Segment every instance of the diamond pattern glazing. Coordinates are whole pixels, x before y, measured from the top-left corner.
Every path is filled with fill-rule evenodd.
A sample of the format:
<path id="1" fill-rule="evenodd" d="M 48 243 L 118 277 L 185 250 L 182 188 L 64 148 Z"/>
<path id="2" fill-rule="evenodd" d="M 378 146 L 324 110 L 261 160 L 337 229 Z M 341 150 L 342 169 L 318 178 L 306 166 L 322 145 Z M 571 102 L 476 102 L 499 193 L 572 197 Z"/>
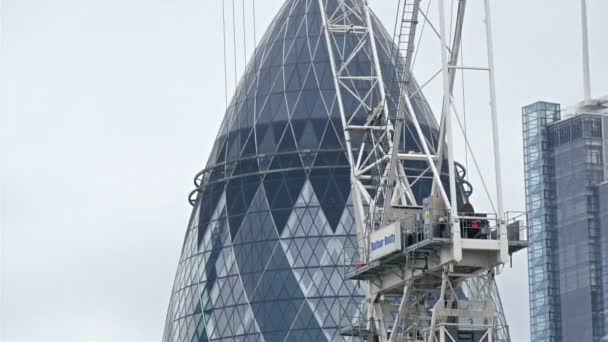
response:
<path id="1" fill-rule="evenodd" d="M 338 328 L 347 324 L 346 317 L 364 316 L 364 289 L 355 283 L 342 279 L 346 266 L 352 262 L 356 244 L 354 220 L 350 200 L 350 171 L 344 150 L 341 125 L 327 51 L 321 29 L 321 18 L 317 0 L 287 0 L 260 43 L 227 110 L 205 170 L 201 174 L 201 184 L 184 242 L 167 315 L 164 341 L 342 341 Z M 381 66 L 386 80 L 398 81 L 396 64 L 390 57 L 393 50 L 392 39 L 375 19 Z M 437 141 L 437 129 L 432 112 L 419 91 L 413 98 L 415 112 L 431 144 Z M 419 151 L 418 143 L 412 134 L 413 128 L 406 124 L 402 148 L 409 151 Z M 430 193 L 430 180 L 421 179 L 413 190 L 425 194 Z M 396 110 L 394 102 L 400 88 L 388 86 L 392 113 Z M 361 58 L 353 68 L 372 68 L 370 58 Z M 343 43 L 344 49 L 353 49 L 355 43 L 346 38 Z M 328 1 L 330 7 L 336 5 L 336 1 Z"/>

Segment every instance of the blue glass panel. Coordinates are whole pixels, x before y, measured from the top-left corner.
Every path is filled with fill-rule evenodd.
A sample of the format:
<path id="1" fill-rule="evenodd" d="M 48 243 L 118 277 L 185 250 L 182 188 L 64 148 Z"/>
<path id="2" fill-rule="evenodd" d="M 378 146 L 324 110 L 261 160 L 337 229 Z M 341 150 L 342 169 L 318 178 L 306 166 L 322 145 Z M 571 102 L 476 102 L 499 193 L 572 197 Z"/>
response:
<path id="1" fill-rule="evenodd" d="M 260 176 L 247 176 L 245 177 L 240 177 L 229 181 L 226 187 L 226 198 L 228 214 L 230 229 L 232 236 L 236 235 L 246 212 L 254 197 L 261 182 Z"/>
<path id="2" fill-rule="evenodd" d="M 298 154 L 296 153 L 294 154 L 281 154 L 274 157 L 271 163 L 269 170 L 287 170 L 295 168 L 301 168 L 302 164 L 301 160 Z"/>
<path id="3" fill-rule="evenodd" d="M 296 150 L 296 146 L 290 124 L 289 126 L 288 124 L 284 133 L 278 148 L 277 152 L 283 152 L 294 151 Z"/>
<path id="4" fill-rule="evenodd" d="M 272 340 L 283 341 L 288 331 L 285 327 L 290 326 L 296 317 L 301 305 L 304 297 L 300 290 L 297 282 L 281 248 L 279 248 L 273 256 L 272 263 L 276 265 L 283 265 L 287 268 L 282 269 L 265 271 L 255 292 L 251 299 L 251 305 L 256 316 L 258 324 L 263 335 L 266 340 Z"/>
<path id="5" fill-rule="evenodd" d="M 257 159 L 249 158 L 247 159 L 242 159 L 238 161 L 233 172 L 232 176 L 245 175 L 255 173 L 259 171 Z"/>
<path id="6" fill-rule="evenodd" d="M 285 172 L 267 174 L 263 182 L 270 207 L 277 230 L 281 234 L 288 218 L 292 207 L 295 203 L 304 183 L 306 176 L 305 172 L 301 170 L 294 170 Z"/>
<path id="7" fill-rule="evenodd" d="M 222 135 L 217 138 L 217 141 L 213 148 L 209 158 L 209 161 L 215 161 L 215 163 L 219 163 L 223 161 L 225 157 L 226 149 L 226 136 Z"/>
<path id="8" fill-rule="evenodd" d="M 325 120 L 318 119 L 298 120 L 292 120 L 292 124 L 297 141 L 298 148 L 301 150 L 311 149 L 315 149 L 319 147 L 320 141 L 326 124 Z"/>
<path id="9" fill-rule="evenodd" d="M 276 152 L 277 151 L 280 139 L 282 139 L 288 124 L 288 121 L 273 121 L 271 125 L 271 129 L 273 130 L 273 134 L 275 138 L 275 140 L 272 147 L 273 147 L 272 152 Z"/>
<path id="10" fill-rule="evenodd" d="M 342 166 L 340 165 L 349 166 L 348 161 L 346 156 L 344 152 L 340 151 L 336 152 L 319 152 L 315 160 L 314 165 L 318 167 L 333 166 Z"/>
<path id="11" fill-rule="evenodd" d="M 210 251 L 209 256 L 206 269 L 205 268 L 207 282 L 205 283 L 207 289 L 211 289 L 215 283 L 217 277 L 217 273 L 216 262 L 221 254 L 224 244 L 222 231 L 226 229 L 226 219 L 222 219 L 218 221 L 218 225 L 217 232 L 211 236 L 212 246 L 211 253 Z"/>
<path id="12" fill-rule="evenodd" d="M 197 341 L 200 342 L 208 342 L 209 340 L 207 336 L 207 334 L 205 330 L 204 324 L 201 323 L 200 325 L 201 327 L 201 332 L 198 333 L 198 337 Z"/>
<path id="13" fill-rule="evenodd" d="M 292 119 L 305 119 L 313 117 L 313 112 L 315 105 L 320 99 L 318 95 L 319 94 L 318 90 L 303 90 L 300 94 L 299 100 L 293 110 Z M 314 75 L 309 75 L 307 82 L 314 82 Z"/>
<path id="14" fill-rule="evenodd" d="M 199 218 L 198 241 L 198 245 L 200 246 L 202 239 L 212 215 L 224 190 L 224 183 L 216 183 L 214 184 L 209 184 L 202 193 L 200 197 L 200 207 Z"/>
<path id="15" fill-rule="evenodd" d="M 337 136 L 337 134 L 332 124 L 328 123 L 327 127 L 324 134 L 321 145 L 322 150 L 323 149 L 331 149 L 340 148 L 340 142 Z"/>
<path id="16" fill-rule="evenodd" d="M 294 44 L 289 46 L 289 50 L 290 49 L 285 61 L 286 64 L 291 64 L 295 63 L 300 62 L 299 57 L 302 56 L 302 51 L 308 51 L 307 39 L 305 38 L 298 38 L 290 44 Z M 304 29 L 305 31 L 305 26 Z"/>
<path id="17" fill-rule="evenodd" d="M 271 153 L 274 152 L 275 146 L 275 139 L 274 132 L 269 125 L 265 124 L 256 124 L 256 131 L 258 147 L 258 153 L 261 154 Z"/>
<path id="18" fill-rule="evenodd" d="M 242 141 L 246 141 L 243 148 L 241 155 L 241 157 L 251 156 L 256 154 L 256 148 L 255 135 L 252 129 L 251 131 L 250 129 L 248 137 L 247 137 Z"/>
<path id="19" fill-rule="evenodd" d="M 312 171 L 309 177 L 311 183 L 325 215 L 333 231 L 335 232 L 348 198 L 350 191 L 350 172 L 348 168 L 338 169 L 340 168 L 334 168 L 330 169 L 316 169 Z"/>

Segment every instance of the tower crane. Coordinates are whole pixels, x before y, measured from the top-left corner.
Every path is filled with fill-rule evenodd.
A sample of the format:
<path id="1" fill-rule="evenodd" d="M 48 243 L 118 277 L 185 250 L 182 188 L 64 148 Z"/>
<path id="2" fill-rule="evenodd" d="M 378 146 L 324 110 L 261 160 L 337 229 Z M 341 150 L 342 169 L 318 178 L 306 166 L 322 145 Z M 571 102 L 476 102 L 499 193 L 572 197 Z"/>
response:
<path id="1" fill-rule="evenodd" d="M 492 25 L 489 0 L 484 0 L 488 61 L 485 67 L 471 67 L 458 65 L 467 0 L 454 0 L 457 8 L 449 36 L 446 21 L 446 0 L 437 0 L 438 25 L 433 25 L 421 5 L 431 0 L 399 0 L 395 47 L 399 71 L 398 80 L 399 94 L 395 111 L 391 112 L 387 103 L 390 86 L 383 77 L 369 0 L 317 0 L 322 13 L 324 36 L 329 56 L 351 174 L 352 195 L 358 243 L 358 262 L 346 275 L 347 279 L 358 281 L 366 288 L 367 315 L 361 323 L 351 322 L 340 331 L 345 336 L 357 336 L 367 341 L 391 342 L 402 341 L 509 341 L 508 332 L 502 332 L 492 297 L 494 278 L 501 266 L 508 262 L 510 254 L 525 247 L 525 241 L 510 232 L 512 228 L 503 211 L 501 168 L 500 162 L 492 38 Z M 454 138 L 457 118 L 453 104 L 453 92 L 456 74 L 460 70 L 487 71 L 489 83 L 491 130 L 496 197 L 493 212 L 476 214 L 468 200 L 469 191 L 462 175 L 465 171 L 455 160 Z M 442 76 L 443 95 L 438 137 L 426 135 L 410 100 L 421 89 L 411 77 L 418 26 L 424 18 L 437 34 L 442 67 L 437 74 Z M 421 150 L 415 153 L 402 148 L 404 125 L 409 125 Z M 350 67 L 361 54 L 367 54 L 372 60 L 371 69 L 355 72 Z M 414 185 L 423 177 L 432 178 L 432 190 L 422 198 Z M 344 45 L 345 37 L 355 42 L 352 51 L 345 53 Z M 422 173 L 412 175 L 407 172 L 414 165 L 424 165 Z M 359 104 L 356 108 L 344 106 L 347 98 Z M 464 295 L 465 286 L 471 289 L 473 283 L 476 288 Z M 364 82 L 370 87 L 357 87 Z M 360 94 L 360 88 L 369 89 Z"/>

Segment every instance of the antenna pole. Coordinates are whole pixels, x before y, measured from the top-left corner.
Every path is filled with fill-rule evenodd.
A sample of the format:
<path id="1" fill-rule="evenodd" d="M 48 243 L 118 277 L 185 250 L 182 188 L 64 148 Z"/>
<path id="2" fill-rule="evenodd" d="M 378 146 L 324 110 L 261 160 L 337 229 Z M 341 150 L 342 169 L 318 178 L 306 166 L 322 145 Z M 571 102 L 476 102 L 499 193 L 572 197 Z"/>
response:
<path id="1" fill-rule="evenodd" d="M 582 21 L 583 49 L 583 65 L 584 87 L 584 99 L 587 103 L 591 98 L 591 89 L 590 72 L 589 49 L 588 27 L 587 8 L 587 0 L 581 0 Z"/>

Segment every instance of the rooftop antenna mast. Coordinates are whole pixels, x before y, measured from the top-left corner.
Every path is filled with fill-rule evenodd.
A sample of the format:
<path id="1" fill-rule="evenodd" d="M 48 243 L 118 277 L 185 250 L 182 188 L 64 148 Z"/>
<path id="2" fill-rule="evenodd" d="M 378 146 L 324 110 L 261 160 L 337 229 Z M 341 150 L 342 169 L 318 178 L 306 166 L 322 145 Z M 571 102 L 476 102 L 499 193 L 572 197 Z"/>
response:
<path id="1" fill-rule="evenodd" d="M 589 49 L 588 24 L 587 5 L 587 0 L 581 0 L 582 27 L 582 37 L 583 59 L 583 66 L 584 88 L 584 100 L 586 104 L 591 100 L 591 87 L 590 72 Z"/>
<path id="2" fill-rule="evenodd" d="M 515 239 L 507 239 L 507 221 L 502 208 L 502 196 L 490 2 L 473 2 L 484 6 L 488 64 L 480 67 L 458 65 L 465 11 L 467 0 L 440 0 L 435 2 L 438 10 L 438 23 L 433 23 L 428 13 L 423 12 L 420 4 L 431 0 L 393 0 L 398 5 L 398 35 L 395 43 L 400 53 L 396 57 L 400 92 L 398 96 L 396 110 L 388 105 L 387 85 L 383 77 L 373 20 L 368 0 L 317 0 L 321 12 L 324 36 L 329 58 L 351 174 L 352 195 L 358 243 L 356 266 L 347 272 L 345 278 L 365 283 L 368 312 L 362 322 L 347 317 L 341 321 L 350 323 L 341 330 L 342 336 L 358 336 L 369 342 L 509 341 L 508 331 L 493 302 L 495 290 L 494 275 L 509 259 L 509 254 L 526 247 L 517 234 Z M 462 207 L 468 196 L 462 193 L 462 170 L 455 161 L 454 137 L 459 119 L 453 101 L 454 79 L 458 70 L 488 72 L 490 104 L 486 114 L 490 116 L 496 190 L 494 198 L 486 191 L 493 208 L 493 212 L 481 214 Z M 439 38 L 437 55 L 441 61 L 441 69 L 430 79 L 442 74 L 443 96 L 438 138 L 424 134 L 412 102 L 417 93 L 423 88 L 412 82 L 411 71 L 419 18 L 423 18 Z M 400 150 L 403 128 L 406 124 L 420 148 L 418 152 Z M 424 197 L 412 187 L 423 177 L 432 181 L 432 191 Z M 457 4 L 456 18 L 450 26 L 446 19 L 446 4 Z M 361 59 L 371 59 L 371 68 L 357 68 L 355 62 Z M 427 169 L 418 174 L 411 173 L 421 163 Z M 466 147 L 472 152 L 465 135 Z"/>
<path id="3" fill-rule="evenodd" d="M 582 56 L 583 78 L 583 83 L 584 99 L 572 107 L 566 109 L 567 114 L 594 113 L 608 113 L 608 96 L 600 97 L 592 97 L 591 88 L 591 74 L 590 59 L 589 36 L 588 11 L 587 0 L 581 0 L 581 14 L 582 36 Z"/>

